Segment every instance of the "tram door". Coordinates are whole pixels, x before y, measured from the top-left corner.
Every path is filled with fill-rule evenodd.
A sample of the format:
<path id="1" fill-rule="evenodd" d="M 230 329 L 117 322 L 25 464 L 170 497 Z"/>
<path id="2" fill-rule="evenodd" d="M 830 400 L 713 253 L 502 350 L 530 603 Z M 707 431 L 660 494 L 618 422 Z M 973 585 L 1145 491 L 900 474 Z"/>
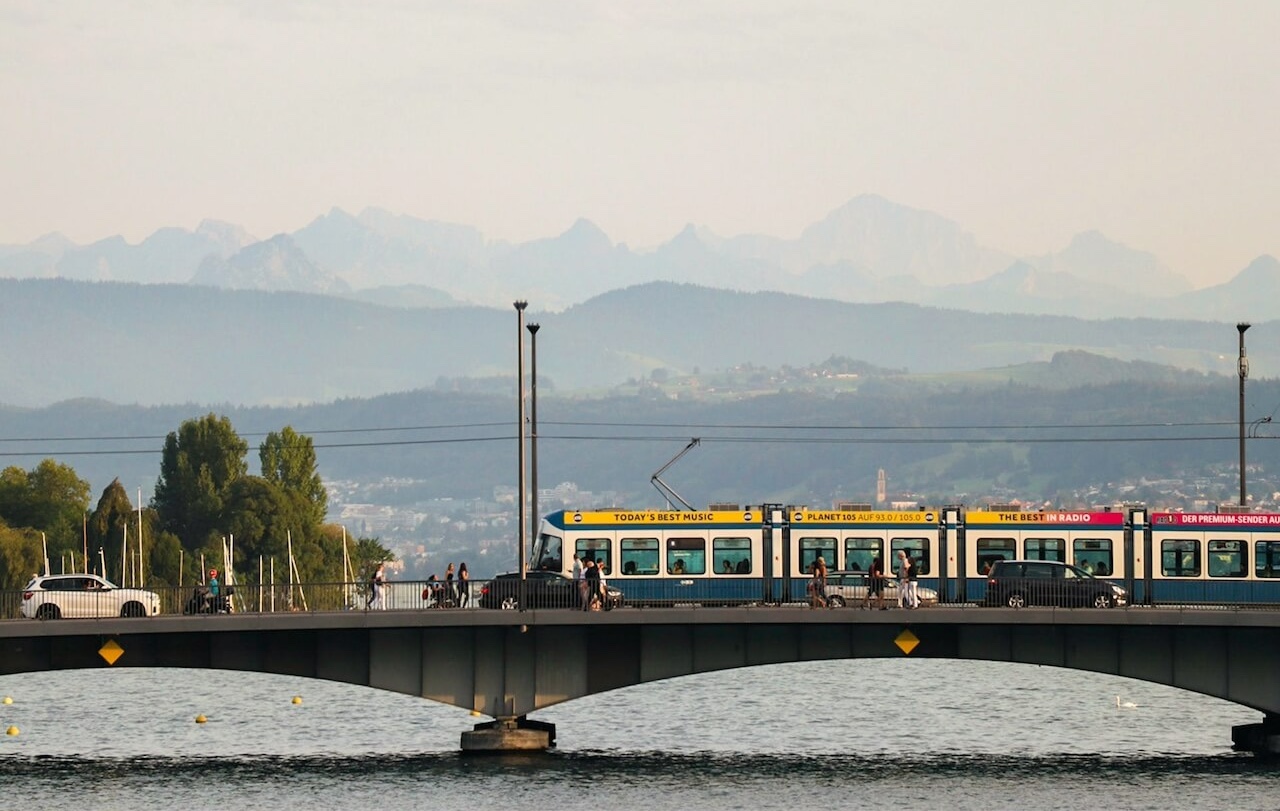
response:
<path id="1" fill-rule="evenodd" d="M 939 602 L 966 602 L 965 561 L 964 528 L 961 507 L 948 507 L 943 510 L 938 556 L 939 566 Z"/>
<path id="2" fill-rule="evenodd" d="M 789 528 L 783 511 L 776 505 L 762 505 L 762 571 L 763 577 L 762 598 L 765 603 L 780 602 L 782 595 L 788 593 L 789 581 L 787 574 L 789 559 Z M 777 579 L 781 573 L 781 582 Z"/>

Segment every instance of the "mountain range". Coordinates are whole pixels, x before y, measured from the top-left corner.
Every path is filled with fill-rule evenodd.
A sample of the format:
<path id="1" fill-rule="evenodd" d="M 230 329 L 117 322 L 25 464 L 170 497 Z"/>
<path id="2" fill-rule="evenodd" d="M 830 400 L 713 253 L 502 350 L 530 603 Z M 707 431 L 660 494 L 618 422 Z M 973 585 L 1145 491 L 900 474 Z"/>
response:
<path id="1" fill-rule="evenodd" d="M 513 299 L 525 299 L 548 311 L 559 311 L 611 291 L 660 280 L 742 292 L 774 291 L 850 303 L 901 302 L 978 312 L 1046 314 L 1098 318 L 1125 316 L 1206 320 L 1263 320 L 1280 316 L 1280 261 L 1263 254 L 1226 283 L 1198 290 L 1150 253 L 1124 246 L 1095 231 L 1079 234 L 1060 251 L 1042 256 L 1019 256 L 981 245 L 956 222 L 869 194 L 851 200 L 791 239 L 760 235 L 724 237 L 692 224 L 655 249 L 637 250 L 611 240 L 598 226 L 582 218 L 558 236 L 516 244 L 489 239 L 472 226 L 416 219 L 370 207 L 356 217 L 336 208 L 295 232 L 259 239 L 234 225 L 206 220 L 193 231 L 164 227 L 134 246 L 117 235 L 82 247 L 55 233 L 25 245 L 0 245 L 0 277 L 202 285 L 226 289 L 316 293 L 404 307 L 507 306 Z"/>
<path id="2" fill-rule="evenodd" d="M 150 406 L 187 403 L 288 406 L 450 385 L 459 378 L 497 378 L 500 387 L 514 386 L 517 321 L 512 307 L 399 307 L 319 294 L 225 289 L 192 285 L 91 282 L 56 279 L 0 280 L 0 403 L 31 408 L 81 396 Z M 801 367 L 838 356 L 915 374 L 944 375 L 985 368 L 998 377 L 1003 366 L 1050 360 L 1063 351 L 1078 350 L 1114 360 L 1148 362 L 1201 373 L 1235 374 L 1237 332 L 1230 323 L 1142 318 L 1090 320 L 1064 316 L 977 313 L 901 303 L 858 304 L 772 292 L 743 293 L 669 282 L 652 282 L 607 292 L 557 312 L 531 307 L 524 318 L 540 324 L 536 345 L 539 383 L 562 393 L 601 391 L 663 373 L 695 376 L 746 364 Z M 1250 351 L 1255 376 L 1280 368 L 1280 345 L 1264 339 L 1270 324 L 1259 324 Z"/>

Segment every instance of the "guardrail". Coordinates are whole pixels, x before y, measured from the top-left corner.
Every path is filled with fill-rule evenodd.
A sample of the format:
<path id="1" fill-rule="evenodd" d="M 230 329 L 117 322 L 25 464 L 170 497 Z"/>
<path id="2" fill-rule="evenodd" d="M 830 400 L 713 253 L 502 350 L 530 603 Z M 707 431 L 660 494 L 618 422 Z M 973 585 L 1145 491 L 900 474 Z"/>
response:
<path id="1" fill-rule="evenodd" d="M 155 593 L 161 614 L 333 612 L 375 610 L 405 611 L 514 608 L 519 604 L 518 581 L 507 578 L 470 581 L 465 591 L 456 581 L 394 581 L 386 583 L 376 600 L 368 582 L 329 582 L 298 584 L 239 583 L 225 587 L 216 600 L 201 586 L 149 586 L 144 590 Z M 782 581 L 750 577 L 633 578 L 608 577 L 608 608 L 634 606 L 708 607 L 779 604 L 801 606 L 811 603 L 806 578 L 792 578 L 785 593 Z M 1164 581 L 1153 583 L 1151 605 L 1275 610 L 1280 607 L 1280 581 Z M 126 614 L 125 603 L 134 601 L 126 589 L 43 592 L 39 598 L 57 605 L 61 616 L 105 617 Z M 533 572 L 526 584 L 525 607 L 579 609 L 583 604 L 579 584 L 557 576 L 538 581 Z M 866 581 L 846 575 L 829 580 L 825 594 L 833 607 L 856 609 L 866 601 Z M 0 591 L 0 619 L 19 619 L 24 596 L 23 590 Z M 1061 608 L 1080 603 L 1047 587 L 1028 594 L 1027 607 L 1062 603 Z M 936 602 L 938 581 L 921 580 L 922 606 Z M 886 582 L 884 605 L 897 606 L 896 582 Z M 1136 595 L 1126 595 L 1130 606 L 1141 607 L 1148 602 L 1141 587 Z M 979 593 L 970 580 L 970 602 L 993 596 Z"/>

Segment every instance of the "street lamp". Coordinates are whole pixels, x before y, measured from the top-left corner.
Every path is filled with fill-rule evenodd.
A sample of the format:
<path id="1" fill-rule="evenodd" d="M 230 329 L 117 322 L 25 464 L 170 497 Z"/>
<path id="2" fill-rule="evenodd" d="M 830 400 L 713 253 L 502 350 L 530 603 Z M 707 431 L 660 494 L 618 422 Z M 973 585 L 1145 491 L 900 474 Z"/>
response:
<path id="1" fill-rule="evenodd" d="M 531 384 L 530 393 L 530 492 L 530 537 L 536 541 L 540 517 L 539 512 L 537 438 L 537 398 L 536 394 L 537 378 L 536 351 L 536 335 L 540 327 L 539 323 L 529 323 L 527 327 L 530 337 Z"/>
<path id="2" fill-rule="evenodd" d="M 1250 323 L 1242 322 L 1236 324 L 1239 337 L 1239 352 L 1238 365 L 1239 387 L 1239 446 L 1240 486 L 1239 503 L 1242 508 L 1247 506 L 1246 485 L 1246 439 L 1245 416 L 1245 381 L 1248 375 L 1249 367 L 1245 349 L 1244 334 L 1250 327 Z"/>
<path id="3" fill-rule="evenodd" d="M 517 313 L 517 389 L 518 411 L 518 492 L 517 496 L 518 510 L 519 574 L 518 598 L 521 611 L 525 608 L 526 562 L 526 546 L 527 540 L 525 520 L 526 469 L 525 462 L 525 406 L 523 386 L 524 382 L 524 355 L 523 350 L 524 328 L 524 311 L 528 303 L 523 300 L 518 300 L 513 303 Z"/>

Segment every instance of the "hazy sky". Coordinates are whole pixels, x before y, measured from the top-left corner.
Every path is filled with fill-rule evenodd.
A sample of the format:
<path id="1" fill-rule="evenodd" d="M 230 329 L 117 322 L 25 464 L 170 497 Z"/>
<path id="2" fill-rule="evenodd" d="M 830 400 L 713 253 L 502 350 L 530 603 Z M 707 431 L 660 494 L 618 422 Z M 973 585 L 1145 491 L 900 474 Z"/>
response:
<path id="1" fill-rule="evenodd" d="M 193 228 L 205 217 L 241 224 L 260 237 L 297 229 L 335 205 L 355 214 L 365 206 L 477 226 L 492 238 L 519 240 L 556 235 L 582 215 L 636 249 L 661 243 L 691 221 L 725 235 L 753 232 L 790 237 L 856 195 L 872 193 L 953 219 L 990 247 L 1031 255 L 1058 250 L 1077 232 L 1095 228 L 1132 247 L 1149 250 L 1199 285 L 1226 278 L 1261 253 L 1280 254 L 1280 2 L 1010 1 L 935 2 L 726 0 L 657 2 L 406 0 L 145 2 L 141 0 L 0 0 L 0 243 L 24 243 L 55 229 L 82 243 L 119 233 L 135 243 L 163 225 Z"/>

